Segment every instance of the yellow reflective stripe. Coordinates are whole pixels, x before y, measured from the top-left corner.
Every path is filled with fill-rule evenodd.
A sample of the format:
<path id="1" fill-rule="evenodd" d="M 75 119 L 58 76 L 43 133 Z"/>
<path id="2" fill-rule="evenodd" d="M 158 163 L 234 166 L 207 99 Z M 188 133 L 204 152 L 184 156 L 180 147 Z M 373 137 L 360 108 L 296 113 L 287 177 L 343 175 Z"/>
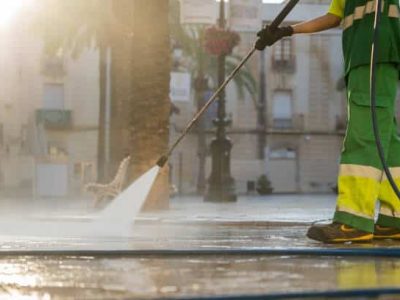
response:
<path id="1" fill-rule="evenodd" d="M 369 178 L 374 179 L 378 181 L 382 181 L 387 180 L 387 177 L 383 170 L 368 166 L 357 165 L 351 164 L 341 164 L 339 168 L 339 175 L 342 176 L 351 176 Z M 392 175 L 396 180 L 399 179 L 400 181 L 400 167 L 393 167 L 389 169 Z"/>
<path id="2" fill-rule="evenodd" d="M 377 181 L 381 181 L 382 175 L 382 171 L 376 168 L 368 166 L 357 165 L 353 164 L 341 164 L 339 170 L 339 176 L 352 176 L 357 177 L 368 178 L 373 179 Z"/>
<path id="3" fill-rule="evenodd" d="M 394 168 L 389 168 L 389 170 L 391 174 L 394 179 L 400 179 L 400 167 L 392 167 Z M 386 175 L 387 174 L 383 173 L 382 181 L 387 180 L 388 180 Z"/>
<path id="4" fill-rule="evenodd" d="M 360 7 L 356 7 L 356 8 L 353 15 L 354 15 L 354 20 L 362 19 L 363 18 L 365 13 L 365 8 L 367 7 L 363 6 L 358 6 Z"/>
<path id="5" fill-rule="evenodd" d="M 360 6 L 356 7 L 354 13 L 344 18 L 343 25 L 343 30 L 345 30 L 352 26 L 355 20 L 359 20 L 364 18 L 365 15 L 375 12 L 376 2 L 377 1 L 368 1 L 365 6 Z M 397 6 L 398 5 L 393 4 L 389 6 L 388 15 L 390 17 L 395 18 L 399 18 L 400 16 L 399 10 Z M 382 3 L 382 12 L 384 12 L 384 6 L 385 8 L 384 1 Z"/>
<path id="6" fill-rule="evenodd" d="M 350 16 L 345 17 L 343 23 L 343 30 L 345 30 L 352 26 L 354 21 L 354 16 L 352 15 L 348 15 Z"/>
<path id="7" fill-rule="evenodd" d="M 389 6 L 389 8 L 388 13 L 389 17 L 395 18 L 399 18 L 400 16 L 399 10 L 397 6 L 393 4 Z"/>
<path id="8" fill-rule="evenodd" d="M 356 7 L 354 13 L 344 18 L 343 27 L 344 30 L 352 26 L 355 20 L 357 20 L 361 19 L 367 14 L 369 14 L 375 11 L 375 5 L 376 7 L 375 1 L 370 1 L 365 5 Z"/>
<path id="9" fill-rule="evenodd" d="M 400 218 L 400 212 L 396 212 L 391 209 L 387 206 L 385 205 L 381 205 L 380 212 L 380 214 L 385 215 L 391 217 L 393 217 Z"/>
<path id="10" fill-rule="evenodd" d="M 369 14 L 375 11 L 375 1 L 369 1 L 366 5 L 366 14 Z"/>

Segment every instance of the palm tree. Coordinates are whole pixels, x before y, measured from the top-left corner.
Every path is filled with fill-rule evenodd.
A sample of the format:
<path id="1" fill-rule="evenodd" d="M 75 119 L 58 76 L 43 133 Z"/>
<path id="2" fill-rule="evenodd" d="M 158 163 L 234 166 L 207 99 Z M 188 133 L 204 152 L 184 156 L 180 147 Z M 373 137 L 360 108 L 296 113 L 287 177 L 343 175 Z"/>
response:
<path id="1" fill-rule="evenodd" d="M 116 166 L 129 151 L 133 161 L 130 173 L 130 180 L 133 180 L 154 164 L 157 159 L 168 147 L 169 88 L 170 65 L 168 13 L 168 1 L 160 0 L 42 0 L 38 2 L 37 27 L 44 38 L 46 49 L 55 53 L 59 48 L 68 49 L 72 55 L 77 55 L 86 47 L 97 47 L 100 51 L 100 78 L 104 79 L 105 75 L 104 65 L 106 49 L 110 47 L 112 54 L 111 85 L 112 94 L 110 132 L 110 150 L 111 162 Z M 149 198 L 148 207 L 157 208 L 168 207 L 168 181 L 167 170 L 163 170 L 156 185 L 158 193 Z M 100 112 L 104 112 L 104 81 L 100 80 L 101 98 Z M 100 163 L 103 145 L 101 139 L 103 135 L 100 127 L 99 150 Z M 104 124 L 103 113 L 100 113 L 100 125 Z"/>
<path id="2" fill-rule="evenodd" d="M 181 48 L 184 54 L 189 60 L 185 67 L 191 74 L 193 79 L 193 88 L 195 92 L 195 100 L 198 110 L 205 104 L 205 92 L 210 89 L 209 84 L 211 82 L 217 83 L 217 57 L 207 54 L 202 44 L 205 27 L 200 25 L 182 26 L 177 23 L 173 24 L 172 34 L 175 41 L 176 47 Z M 197 181 L 197 191 L 200 195 L 204 193 L 206 185 L 205 165 L 207 153 L 206 135 L 205 131 L 206 129 L 205 118 L 203 117 L 197 122 L 198 145 L 199 171 Z M 234 81 L 239 97 L 243 98 L 246 91 L 249 93 L 257 109 L 257 105 L 255 97 L 257 90 L 257 85 L 255 80 L 247 66 L 235 76 Z M 238 55 L 232 54 L 226 57 L 225 66 L 227 73 L 231 73 L 238 64 L 242 58 Z"/>
<path id="3" fill-rule="evenodd" d="M 134 165 L 132 174 L 137 177 L 150 167 L 154 165 L 159 156 L 167 151 L 169 139 L 169 120 L 170 108 L 169 89 L 171 66 L 170 41 L 170 31 L 168 19 L 169 3 L 164 0 L 135 0 L 134 5 L 133 27 L 134 31 L 133 59 L 132 76 L 132 86 L 133 94 L 130 113 L 130 136 L 131 140 L 130 147 Z M 164 208 L 168 205 L 169 191 L 168 167 L 164 167 L 146 204 L 146 208 Z"/>

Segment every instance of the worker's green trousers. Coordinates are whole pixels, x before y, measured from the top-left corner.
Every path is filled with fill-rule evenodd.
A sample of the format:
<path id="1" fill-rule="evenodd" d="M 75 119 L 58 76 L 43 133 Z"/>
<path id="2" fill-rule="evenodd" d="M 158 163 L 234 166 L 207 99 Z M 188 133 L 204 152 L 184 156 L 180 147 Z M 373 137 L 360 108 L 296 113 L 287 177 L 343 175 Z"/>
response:
<path id="1" fill-rule="evenodd" d="M 400 202 L 390 185 L 383 170 L 376 147 L 371 118 L 370 105 L 370 70 L 369 66 L 362 66 L 352 70 L 349 75 L 347 87 L 348 101 L 348 124 L 341 157 L 338 184 L 339 192 L 334 220 L 364 231 L 373 232 L 376 202 L 380 201 L 380 209 L 377 224 L 383 226 L 395 227 L 400 229 Z M 399 72 L 395 65 L 389 64 L 379 64 L 377 68 L 377 83 L 376 87 L 377 99 L 377 116 L 381 140 L 388 165 L 398 187 L 400 188 L 400 143 L 395 116 L 396 98 Z"/>

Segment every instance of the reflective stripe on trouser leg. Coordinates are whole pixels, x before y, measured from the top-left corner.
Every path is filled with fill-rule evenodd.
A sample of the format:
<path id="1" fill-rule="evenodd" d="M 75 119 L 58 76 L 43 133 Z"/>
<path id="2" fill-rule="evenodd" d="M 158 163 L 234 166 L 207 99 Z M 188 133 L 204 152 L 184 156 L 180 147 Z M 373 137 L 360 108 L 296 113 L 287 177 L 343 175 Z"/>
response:
<path id="1" fill-rule="evenodd" d="M 367 167 L 361 165 L 341 164 L 338 179 L 338 184 L 339 194 L 337 200 L 337 205 L 334 217 L 334 221 L 346 224 L 364 231 L 373 232 L 374 224 L 374 217 L 375 203 L 378 195 L 381 175 L 383 171 L 370 167 L 375 173 L 375 177 L 360 176 L 359 173 Z"/>
<path id="2" fill-rule="evenodd" d="M 391 186 L 385 175 L 384 175 L 381 183 L 379 195 L 378 197 L 381 203 L 381 206 L 378 219 L 377 224 L 384 226 L 400 228 L 400 201 Z M 390 168 L 391 173 L 398 187 L 400 188 L 400 140 L 399 135 L 397 129 L 397 124 L 395 119 L 394 119 L 388 158 L 387 162 Z"/>
<path id="3" fill-rule="evenodd" d="M 382 175 L 382 168 L 376 148 L 371 119 L 369 89 L 369 66 L 364 66 L 353 69 L 350 73 L 348 79 L 348 126 L 341 157 L 341 165 L 338 180 L 339 195 L 337 201 L 337 209 L 334 216 L 334 220 L 365 231 L 373 232 L 374 224 L 374 214 L 375 204 L 378 197 Z M 388 155 L 393 123 L 387 121 L 393 119 L 394 113 L 394 101 L 396 96 L 398 72 L 392 64 L 380 64 L 377 69 L 377 116 L 382 144 L 386 155 Z"/>

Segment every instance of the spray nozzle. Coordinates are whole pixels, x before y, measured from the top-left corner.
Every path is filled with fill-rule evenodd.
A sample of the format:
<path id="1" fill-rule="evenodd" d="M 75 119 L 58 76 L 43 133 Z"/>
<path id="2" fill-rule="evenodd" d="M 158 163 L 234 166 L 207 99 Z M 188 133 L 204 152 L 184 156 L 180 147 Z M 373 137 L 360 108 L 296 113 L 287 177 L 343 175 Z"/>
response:
<path id="1" fill-rule="evenodd" d="M 157 165 L 161 168 L 164 167 L 164 166 L 168 160 L 168 157 L 164 155 L 160 157 L 156 164 Z"/>

